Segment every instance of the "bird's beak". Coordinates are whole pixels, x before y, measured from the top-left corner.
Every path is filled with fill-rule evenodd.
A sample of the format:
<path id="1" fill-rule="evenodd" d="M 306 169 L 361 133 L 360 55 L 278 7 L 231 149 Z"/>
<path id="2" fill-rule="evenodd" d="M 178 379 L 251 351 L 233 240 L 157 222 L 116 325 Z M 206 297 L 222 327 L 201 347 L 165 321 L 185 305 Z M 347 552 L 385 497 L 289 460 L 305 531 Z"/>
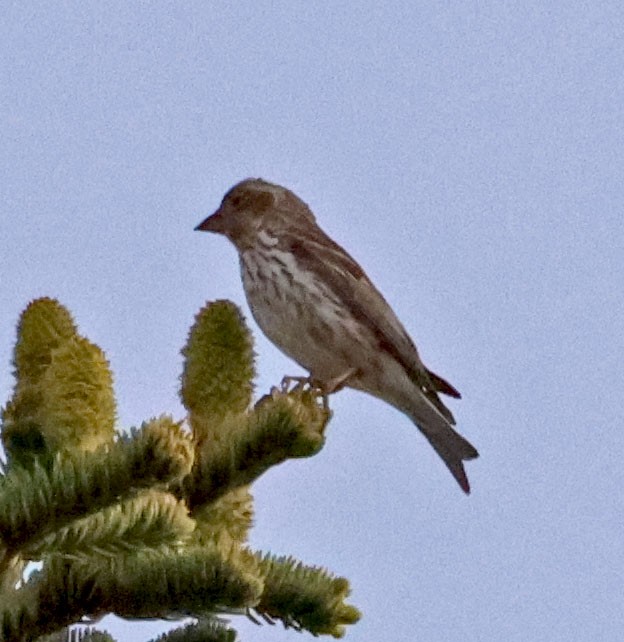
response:
<path id="1" fill-rule="evenodd" d="M 194 228 L 197 231 L 205 231 L 217 233 L 224 233 L 226 229 L 225 220 L 220 208 L 214 213 L 201 222 L 201 223 Z"/>

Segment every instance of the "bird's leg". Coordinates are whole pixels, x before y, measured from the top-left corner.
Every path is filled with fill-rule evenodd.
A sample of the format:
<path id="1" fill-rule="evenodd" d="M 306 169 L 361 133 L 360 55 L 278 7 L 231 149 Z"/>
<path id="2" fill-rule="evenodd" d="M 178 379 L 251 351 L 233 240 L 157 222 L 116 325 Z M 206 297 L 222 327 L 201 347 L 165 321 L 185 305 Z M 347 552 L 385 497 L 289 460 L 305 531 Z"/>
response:
<path id="1" fill-rule="evenodd" d="M 324 408 L 327 410 L 329 409 L 328 399 L 330 394 L 337 392 L 347 385 L 348 381 L 357 373 L 357 368 L 351 368 L 332 379 L 325 381 L 321 381 L 311 377 L 311 386 L 317 388 L 321 393 Z"/>
<path id="2" fill-rule="evenodd" d="M 327 381 L 322 382 L 318 385 L 323 391 L 327 395 L 337 392 L 346 386 L 348 382 L 353 376 L 357 374 L 357 368 L 351 368 L 343 373 Z M 314 381 L 315 385 L 316 381 Z"/>

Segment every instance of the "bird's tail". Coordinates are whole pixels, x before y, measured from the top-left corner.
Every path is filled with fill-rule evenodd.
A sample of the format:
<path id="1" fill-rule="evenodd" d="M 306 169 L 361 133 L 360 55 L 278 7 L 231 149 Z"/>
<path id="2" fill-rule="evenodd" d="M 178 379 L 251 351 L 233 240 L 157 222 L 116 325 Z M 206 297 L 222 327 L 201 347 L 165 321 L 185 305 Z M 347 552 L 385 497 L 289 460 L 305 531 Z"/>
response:
<path id="1" fill-rule="evenodd" d="M 423 431 L 429 442 L 441 458 L 462 489 L 466 494 L 470 494 L 470 485 L 464 468 L 463 461 L 473 459 L 478 457 L 478 452 L 469 442 L 449 426 L 447 434 L 429 434 Z"/>
<path id="2" fill-rule="evenodd" d="M 419 401 L 417 409 L 410 414 L 413 420 L 443 461 L 462 489 L 466 494 L 470 494 L 470 485 L 462 461 L 477 458 L 479 453 L 470 442 L 453 429 L 449 422 L 427 398 L 423 395 Z"/>

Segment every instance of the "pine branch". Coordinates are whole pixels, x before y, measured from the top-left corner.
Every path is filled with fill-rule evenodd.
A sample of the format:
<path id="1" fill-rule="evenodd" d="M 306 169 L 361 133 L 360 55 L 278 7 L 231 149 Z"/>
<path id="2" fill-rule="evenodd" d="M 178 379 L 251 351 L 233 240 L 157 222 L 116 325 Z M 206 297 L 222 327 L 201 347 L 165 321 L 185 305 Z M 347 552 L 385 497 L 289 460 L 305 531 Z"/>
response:
<path id="1" fill-rule="evenodd" d="M 129 498 L 139 490 L 178 479 L 189 472 L 193 457 L 189 439 L 170 418 L 163 417 L 142 425 L 141 429 L 110 447 L 94 453 L 57 453 L 50 470 L 35 463 L 31 470 L 14 467 L 0 480 L 0 541 L 11 554 L 32 545 L 57 530 L 66 527 L 77 518 L 85 516 L 117 503 L 122 498 Z"/>
<path id="2" fill-rule="evenodd" d="M 96 619 L 110 612 L 128 618 L 182 618 L 189 615 L 215 612 L 222 609 L 238 609 L 250 607 L 258 602 L 263 588 L 253 557 L 246 552 L 213 544 L 187 550 L 183 553 L 165 555 L 147 554 L 119 556 L 109 563 L 53 559 L 20 590 L 3 601 L 0 606 L 0 642 L 19 642 L 54 632 L 79 620 L 86 614 Z"/>
<path id="3" fill-rule="evenodd" d="M 81 558 L 92 556 L 106 556 L 111 557 L 119 554 L 151 549 L 156 550 L 179 545 L 190 537 L 195 528 L 195 522 L 188 515 L 188 510 L 184 502 L 178 500 L 169 493 L 153 489 L 140 492 L 137 497 L 111 506 L 88 517 L 74 521 L 68 526 L 52 533 L 45 538 L 22 551 L 22 557 L 32 560 L 40 559 L 52 552 L 66 557 Z"/>
<path id="4" fill-rule="evenodd" d="M 236 632 L 228 628 L 218 620 L 210 619 L 211 620 L 201 621 L 195 624 L 190 624 L 184 627 L 164 634 L 158 637 L 154 642 L 235 642 L 236 638 Z"/>
<path id="5" fill-rule="evenodd" d="M 228 416 L 220 423 L 219 437 L 203 443 L 186 490 L 192 510 L 203 504 L 212 502 L 230 490 L 249 484 L 271 467 L 291 458 L 306 457 L 316 454 L 324 444 L 324 430 L 329 418 L 329 413 L 312 393 L 308 391 L 287 393 L 276 392 L 259 403 L 251 414 Z"/>
<path id="6" fill-rule="evenodd" d="M 277 618 L 287 627 L 292 627 L 298 630 L 305 629 L 314 635 L 327 634 L 340 639 L 345 633 L 345 625 L 353 624 L 359 620 L 361 615 L 355 607 L 345 604 L 344 600 L 350 592 L 348 581 L 343 578 L 336 578 L 322 568 L 306 566 L 291 557 L 277 557 L 270 555 L 259 557 L 261 571 L 265 580 L 265 589 L 259 604 L 253 609 L 270 623 Z"/>
<path id="7" fill-rule="evenodd" d="M 116 642 L 109 634 L 93 628 L 85 628 L 83 629 L 65 629 L 53 634 L 39 637 L 36 642 Z"/>

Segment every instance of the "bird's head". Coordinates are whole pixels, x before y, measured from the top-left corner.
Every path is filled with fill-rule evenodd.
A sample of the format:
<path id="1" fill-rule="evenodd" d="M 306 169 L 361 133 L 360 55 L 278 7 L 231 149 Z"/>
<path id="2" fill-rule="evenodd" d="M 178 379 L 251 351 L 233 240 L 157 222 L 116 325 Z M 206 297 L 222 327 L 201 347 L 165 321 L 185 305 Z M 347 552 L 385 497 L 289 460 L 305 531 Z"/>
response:
<path id="1" fill-rule="evenodd" d="M 229 238 L 239 250 L 253 247 L 262 233 L 267 234 L 272 237 L 278 237 L 281 230 L 287 229 L 300 223 L 315 224 L 315 219 L 309 207 L 291 191 L 281 186 L 270 183 L 261 179 L 245 179 L 230 189 L 225 195 L 218 209 L 194 229 L 222 234 Z"/>

